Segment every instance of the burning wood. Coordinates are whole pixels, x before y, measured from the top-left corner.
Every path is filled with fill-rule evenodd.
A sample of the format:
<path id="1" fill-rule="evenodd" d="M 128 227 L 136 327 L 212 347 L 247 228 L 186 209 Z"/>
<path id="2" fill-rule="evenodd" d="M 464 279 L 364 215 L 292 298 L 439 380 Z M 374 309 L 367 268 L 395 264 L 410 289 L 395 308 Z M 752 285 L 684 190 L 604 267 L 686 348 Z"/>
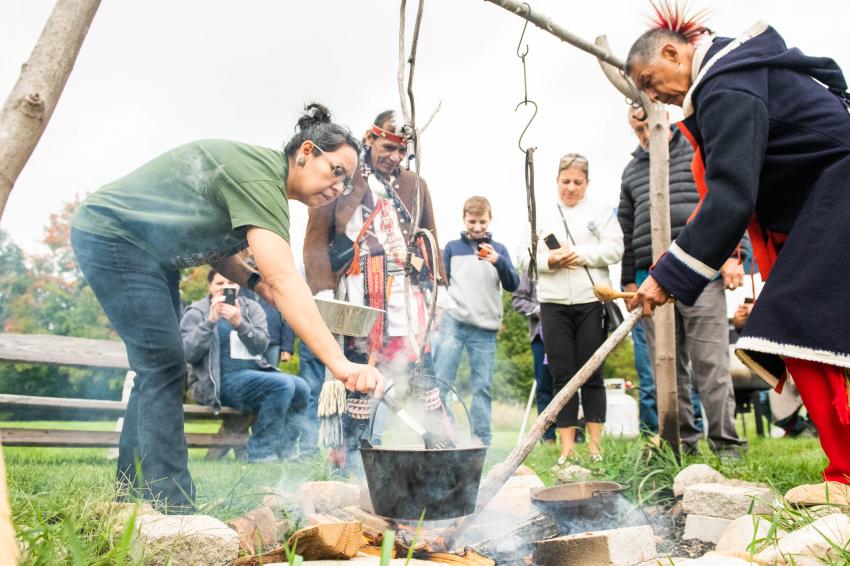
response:
<path id="1" fill-rule="evenodd" d="M 500 563 L 508 563 L 521 560 L 533 553 L 533 543 L 554 538 L 560 535 L 557 523 L 545 514 L 541 514 L 518 525 L 509 531 L 472 545 L 476 550 Z"/>
<path id="2" fill-rule="evenodd" d="M 261 507 L 247 513 L 241 517 L 229 522 L 228 525 L 236 531 L 239 537 L 240 547 L 250 553 L 254 553 L 259 543 L 262 547 L 267 548 L 274 546 L 277 542 L 278 529 L 276 519 L 273 512 L 267 507 Z"/>
<path id="3" fill-rule="evenodd" d="M 414 558 L 440 563 L 461 565 L 474 566 L 494 566 L 496 562 L 485 556 L 470 548 L 466 548 L 463 552 L 459 553 L 439 552 L 430 552 L 414 553 Z"/>
<path id="4" fill-rule="evenodd" d="M 305 561 L 314 560 L 348 560 L 357 555 L 364 543 L 362 528 L 359 522 L 317 524 L 298 531 L 291 536 L 287 542 L 289 548 L 296 548 L 298 554 L 302 556 Z M 234 560 L 234 566 L 257 566 L 274 562 L 283 562 L 287 560 L 285 547 L 282 545 L 262 555 L 249 556 Z"/>

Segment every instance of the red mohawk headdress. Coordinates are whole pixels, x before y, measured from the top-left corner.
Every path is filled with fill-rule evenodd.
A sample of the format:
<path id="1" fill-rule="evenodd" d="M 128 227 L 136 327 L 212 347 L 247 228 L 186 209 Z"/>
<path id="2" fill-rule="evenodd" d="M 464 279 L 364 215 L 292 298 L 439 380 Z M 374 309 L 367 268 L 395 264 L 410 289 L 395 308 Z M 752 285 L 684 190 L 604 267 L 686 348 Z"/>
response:
<path id="1" fill-rule="evenodd" d="M 665 29 L 679 34 L 692 43 L 696 43 L 699 35 L 711 30 L 703 25 L 708 20 L 711 10 L 707 8 L 691 14 L 691 0 L 649 0 L 655 15 L 650 17 L 651 27 L 655 29 Z"/>

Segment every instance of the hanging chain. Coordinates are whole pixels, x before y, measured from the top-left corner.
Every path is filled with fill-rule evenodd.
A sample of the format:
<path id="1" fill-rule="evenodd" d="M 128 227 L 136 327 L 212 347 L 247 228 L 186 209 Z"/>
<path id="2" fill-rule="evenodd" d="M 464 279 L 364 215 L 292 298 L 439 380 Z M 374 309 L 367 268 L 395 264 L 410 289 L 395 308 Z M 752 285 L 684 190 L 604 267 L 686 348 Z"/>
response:
<path id="1" fill-rule="evenodd" d="M 536 148 L 530 147 L 523 149 L 522 144 L 523 138 L 537 114 L 538 110 L 537 104 L 528 98 L 527 73 L 526 57 L 530 51 L 527 43 L 525 47 L 525 51 L 521 52 L 524 36 L 528 26 L 531 9 L 529 4 L 525 2 L 526 12 L 526 19 L 516 51 L 517 56 L 521 59 L 523 71 L 523 86 L 524 98 L 515 108 L 515 112 L 522 106 L 533 106 L 533 114 L 520 135 L 517 144 L 519 148 L 525 155 L 525 173 L 526 192 L 531 244 L 529 254 L 528 278 L 532 281 L 536 281 L 538 273 L 537 268 L 537 258 L 538 236 L 536 226 L 536 202 L 534 190 L 534 171 L 533 154 Z"/>

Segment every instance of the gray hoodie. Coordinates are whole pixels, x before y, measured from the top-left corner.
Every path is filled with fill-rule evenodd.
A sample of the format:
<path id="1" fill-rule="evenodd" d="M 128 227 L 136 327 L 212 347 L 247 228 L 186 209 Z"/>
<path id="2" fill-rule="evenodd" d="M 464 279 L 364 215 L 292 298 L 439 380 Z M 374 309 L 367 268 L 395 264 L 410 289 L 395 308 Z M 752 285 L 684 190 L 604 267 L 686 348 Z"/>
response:
<path id="1" fill-rule="evenodd" d="M 205 297 L 189 305 L 184 312 L 181 322 L 181 330 L 185 359 L 189 366 L 188 383 L 192 399 L 201 404 L 221 407 L 220 392 L 221 377 L 220 372 L 220 345 L 216 323 L 210 322 L 208 318 L 211 306 L 210 297 Z M 266 316 L 261 306 L 255 301 L 240 296 L 239 302 L 242 321 L 235 329 L 240 340 L 251 354 L 261 355 L 269 345 L 269 336 Z M 257 360 L 258 368 L 262 369 L 271 368 L 263 358 Z"/>

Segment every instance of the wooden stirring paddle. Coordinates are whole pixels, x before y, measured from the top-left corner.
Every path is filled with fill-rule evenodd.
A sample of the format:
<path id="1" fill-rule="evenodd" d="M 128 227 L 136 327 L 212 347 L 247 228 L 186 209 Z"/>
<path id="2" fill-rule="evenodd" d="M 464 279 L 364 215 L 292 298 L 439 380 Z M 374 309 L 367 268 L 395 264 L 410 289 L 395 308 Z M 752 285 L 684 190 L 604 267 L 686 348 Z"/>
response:
<path id="1" fill-rule="evenodd" d="M 603 284 L 595 284 L 593 287 L 594 295 L 601 301 L 613 301 L 617 299 L 632 299 L 636 294 L 635 292 L 627 292 L 617 291 Z M 667 302 L 670 303 L 675 303 L 675 298 L 670 297 Z"/>

